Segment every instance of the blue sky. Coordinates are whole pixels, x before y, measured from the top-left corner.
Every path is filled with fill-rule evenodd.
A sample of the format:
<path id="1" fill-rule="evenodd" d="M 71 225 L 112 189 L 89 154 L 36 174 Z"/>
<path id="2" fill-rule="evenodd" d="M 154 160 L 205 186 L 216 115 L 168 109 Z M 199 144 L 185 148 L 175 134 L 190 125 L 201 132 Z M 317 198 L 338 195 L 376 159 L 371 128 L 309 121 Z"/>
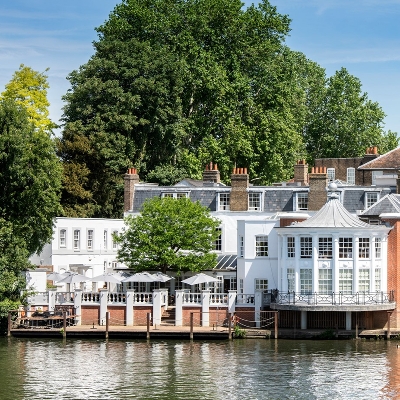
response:
<path id="1" fill-rule="evenodd" d="M 387 115 L 385 128 L 400 132 L 399 92 L 400 88 L 400 0 L 271 0 L 271 4 L 275 5 L 280 13 L 289 15 L 292 20 L 290 35 L 286 41 L 290 48 L 303 52 L 309 58 L 326 68 L 328 77 L 343 66 L 360 79 L 370 99 L 379 103 Z M 0 92 L 21 63 L 41 72 L 50 67 L 48 74 L 50 86 L 49 94 L 51 118 L 56 122 L 62 115 L 62 102 L 61 97 L 69 87 L 66 75 L 86 62 L 93 53 L 92 42 L 97 36 L 94 28 L 102 24 L 119 1 L 115 0 L 78 0 L 59 1 L 37 0 L 0 0 Z M 248 6 L 252 1 L 244 1 Z"/>

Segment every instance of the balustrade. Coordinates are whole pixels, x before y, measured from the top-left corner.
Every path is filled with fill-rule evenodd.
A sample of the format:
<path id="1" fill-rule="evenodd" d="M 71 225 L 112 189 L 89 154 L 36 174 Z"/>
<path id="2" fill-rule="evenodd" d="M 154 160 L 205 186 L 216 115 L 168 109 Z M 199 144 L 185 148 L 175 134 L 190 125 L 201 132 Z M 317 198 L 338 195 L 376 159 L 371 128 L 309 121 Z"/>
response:
<path id="1" fill-rule="evenodd" d="M 96 292 L 83 292 L 82 295 L 82 303 L 99 303 L 100 301 L 100 293 Z"/>
<path id="2" fill-rule="evenodd" d="M 134 304 L 152 304 L 153 302 L 153 293 L 149 292 L 142 292 L 136 293 L 135 291 L 134 296 Z"/>
<path id="3" fill-rule="evenodd" d="M 192 293 L 187 292 L 183 293 L 183 304 L 202 304 L 201 293 Z"/>
<path id="4" fill-rule="evenodd" d="M 254 305 L 255 301 L 255 295 L 253 294 L 237 294 L 236 304 Z"/>
<path id="5" fill-rule="evenodd" d="M 55 298 L 55 304 L 72 303 L 74 302 L 74 298 L 75 294 L 74 292 L 54 292 Z"/>
<path id="6" fill-rule="evenodd" d="M 211 294 L 210 295 L 210 305 L 226 305 L 228 302 L 228 295 L 225 293 L 213 293 Z"/>
<path id="7" fill-rule="evenodd" d="M 112 292 L 108 294 L 108 303 L 126 303 L 126 295 L 125 293 L 117 292 Z"/>

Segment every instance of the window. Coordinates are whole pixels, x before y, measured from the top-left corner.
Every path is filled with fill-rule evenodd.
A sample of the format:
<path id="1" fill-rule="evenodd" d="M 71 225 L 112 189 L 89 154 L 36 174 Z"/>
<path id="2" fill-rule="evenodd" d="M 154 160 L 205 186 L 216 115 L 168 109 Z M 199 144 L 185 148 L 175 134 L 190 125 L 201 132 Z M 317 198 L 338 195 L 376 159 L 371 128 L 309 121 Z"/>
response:
<path id="1" fill-rule="evenodd" d="M 332 293 L 332 270 L 330 269 L 319 269 L 319 283 L 318 292 L 322 294 L 328 294 Z"/>
<path id="2" fill-rule="evenodd" d="M 243 280 L 241 277 L 239 280 L 239 293 L 242 294 L 244 293 L 244 287 Z"/>
<path id="3" fill-rule="evenodd" d="M 103 246 L 106 251 L 108 247 L 108 232 L 109 231 L 105 230 L 103 232 Z"/>
<path id="4" fill-rule="evenodd" d="M 59 232 L 59 247 L 66 247 L 66 229 L 61 229 Z"/>
<path id="5" fill-rule="evenodd" d="M 301 210 L 308 210 L 308 193 L 304 192 L 302 193 L 297 193 L 297 197 L 296 195 L 297 201 L 297 206 L 296 210 L 300 211 Z"/>
<path id="6" fill-rule="evenodd" d="M 382 252 L 381 243 L 381 238 L 375 238 L 375 258 L 380 260 Z"/>
<path id="7" fill-rule="evenodd" d="M 262 235 L 258 236 L 256 236 L 256 257 L 263 257 L 268 256 L 268 236 Z"/>
<path id="8" fill-rule="evenodd" d="M 339 238 L 339 257 L 340 259 L 347 258 L 352 258 L 352 252 L 353 242 L 352 238 Z"/>
<path id="9" fill-rule="evenodd" d="M 230 277 L 230 283 L 229 290 L 236 290 L 237 288 L 237 281 L 235 276 L 231 276 L 233 277 Z"/>
<path id="10" fill-rule="evenodd" d="M 93 232 L 95 232 L 91 229 L 90 228 L 87 232 L 87 249 L 89 250 L 93 250 Z"/>
<path id="11" fill-rule="evenodd" d="M 220 193 L 219 196 L 219 203 L 218 210 L 223 211 L 229 211 L 230 209 L 230 194 L 228 193 Z"/>
<path id="12" fill-rule="evenodd" d="M 344 269 L 339 269 L 339 292 L 343 293 L 344 294 L 352 294 L 353 288 L 353 271 L 352 269 L 342 268 Z"/>
<path id="13" fill-rule="evenodd" d="M 347 183 L 351 184 L 355 184 L 355 168 L 351 167 L 349 168 L 347 168 Z"/>
<path id="14" fill-rule="evenodd" d="M 79 250 L 80 248 L 80 230 L 74 230 L 74 250 Z"/>
<path id="15" fill-rule="evenodd" d="M 166 193 L 162 193 L 161 197 L 164 198 L 175 198 L 173 199 L 187 198 L 189 197 L 187 192 L 164 192 Z"/>
<path id="16" fill-rule="evenodd" d="M 312 269 L 300 269 L 300 288 L 301 294 L 311 294 L 312 292 Z"/>
<path id="17" fill-rule="evenodd" d="M 300 257 L 303 258 L 312 258 L 312 249 L 313 251 L 312 244 L 312 237 L 301 237 L 300 240 Z"/>
<path id="18" fill-rule="evenodd" d="M 214 244 L 214 250 L 218 251 L 222 251 L 222 229 L 220 228 L 216 228 L 216 232 L 219 232 L 219 236 L 218 237 L 215 241 Z"/>
<path id="19" fill-rule="evenodd" d="M 116 261 L 112 261 L 111 265 L 112 267 L 112 269 L 117 269 L 118 267 L 118 262 Z"/>
<path id="20" fill-rule="evenodd" d="M 327 238 L 321 237 L 323 238 L 319 238 L 319 258 L 332 259 L 332 238 Z"/>
<path id="21" fill-rule="evenodd" d="M 295 238 L 290 236 L 288 237 L 287 238 L 287 257 L 290 258 L 294 258 L 295 256 Z"/>
<path id="22" fill-rule="evenodd" d="M 360 269 L 359 272 L 359 292 L 369 292 L 370 288 L 370 273 L 369 269 Z"/>
<path id="23" fill-rule="evenodd" d="M 264 279 L 255 279 L 255 290 L 268 290 L 268 280 Z"/>
<path id="24" fill-rule="evenodd" d="M 335 168 L 327 168 L 327 176 L 329 181 L 334 181 L 335 179 Z"/>
<path id="25" fill-rule="evenodd" d="M 260 211 L 261 209 L 261 193 L 251 193 L 251 191 L 248 195 L 248 210 L 253 211 Z"/>
<path id="26" fill-rule="evenodd" d="M 288 291 L 291 292 L 295 291 L 295 269 L 293 268 L 288 268 L 287 271 L 287 277 L 288 287 Z"/>
<path id="27" fill-rule="evenodd" d="M 245 237 L 241 236 L 239 238 L 239 255 L 240 257 L 244 257 L 244 238 Z"/>
<path id="28" fill-rule="evenodd" d="M 223 293 L 223 277 L 221 276 L 217 276 L 218 282 L 215 282 L 214 285 L 214 290 L 218 293 Z"/>
<path id="29" fill-rule="evenodd" d="M 368 238 L 359 238 L 359 258 L 369 258 L 370 256 L 370 239 Z"/>
<path id="30" fill-rule="evenodd" d="M 368 192 L 366 193 L 365 194 L 365 205 L 366 209 L 370 208 L 373 205 L 379 200 L 379 193 L 377 192 Z"/>
<path id="31" fill-rule="evenodd" d="M 379 268 L 375 268 L 375 291 L 381 291 L 381 269 Z"/>
<path id="32" fill-rule="evenodd" d="M 118 248 L 118 243 L 114 240 L 114 236 L 117 235 L 118 235 L 118 231 L 113 231 L 112 234 L 113 235 L 112 246 L 113 250 L 117 250 Z"/>

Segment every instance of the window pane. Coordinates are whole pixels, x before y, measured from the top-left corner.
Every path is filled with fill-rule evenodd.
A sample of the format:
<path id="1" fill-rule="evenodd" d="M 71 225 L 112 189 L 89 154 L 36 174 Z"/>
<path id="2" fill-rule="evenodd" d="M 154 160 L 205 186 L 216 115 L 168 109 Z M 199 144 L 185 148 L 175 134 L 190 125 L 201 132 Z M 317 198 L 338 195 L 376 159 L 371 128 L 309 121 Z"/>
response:
<path id="1" fill-rule="evenodd" d="M 74 230 L 74 249 L 80 249 L 80 231 L 78 230 Z"/>
<path id="2" fill-rule="evenodd" d="M 59 243 L 60 247 L 66 247 L 66 231 L 67 230 L 64 229 L 60 230 L 59 237 Z"/>
<path id="3" fill-rule="evenodd" d="M 294 268 L 288 268 L 287 271 L 288 290 L 289 292 L 295 291 L 295 272 Z"/>
<path id="4" fill-rule="evenodd" d="M 301 258 L 312 258 L 312 237 L 301 237 L 300 240 L 300 249 L 301 253 L 300 254 Z"/>
<path id="5" fill-rule="evenodd" d="M 367 192 L 366 195 L 366 208 L 368 208 L 370 207 L 378 201 L 378 193 L 376 192 Z"/>
<path id="6" fill-rule="evenodd" d="M 352 294 L 353 288 L 353 270 L 351 269 L 339 269 L 339 292 L 340 292 L 344 294 Z"/>
<path id="7" fill-rule="evenodd" d="M 334 181 L 335 179 L 335 168 L 327 168 L 327 176 L 329 181 Z"/>
<path id="8" fill-rule="evenodd" d="M 261 210 L 261 193 L 249 193 L 248 196 L 248 210 L 253 211 L 257 211 Z"/>
<path id="9" fill-rule="evenodd" d="M 319 258 L 332 259 L 332 238 L 319 238 Z"/>
<path id="10" fill-rule="evenodd" d="M 219 210 L 222 211 L 226 210 L 230 210 L 230 194 L 228 193 L 220 193 L 219 196 Z"/>
<path id="11" fill-rule="evenodd" d="M 218 251 L 222 251 L 222 233 L 221 235 L 222 229 L 220 228 L 216 228 L 216 232 L 219 232 L 219 236 L 218 237 L 214 243 L 214 250 Z"/>
<path id="12" fill-rule="evenodd" d="M 297 193 L 297 210 L 308 210 L 308 193 Z"/>
<path id="13" fill-rule="evenodd" d="M 93 230 L 88 230 L 87 233 L 87 249 L 93 249 Z"/>
<path id="14" fill-rule="evenodd" d="M 318 288 L 319 293 L 324 294 L 328 294 L 332 293 L 332 270 L 330 269 L 319 269 L 319 290 Z"/>
<path id="15" fill-rule="evenodd" d="M 360 269 L 359 272 L 359 291 L 362 292 L 369 292 L 370 288 L 370 273 L 369 269 Z"/>
<path id="16" fill-rule="evenodd" d="M 256 255 L 257 257 L 268 256 L 268 236 L 263 235 L 261 236 L 256 236 Z"/>
<path id="17" fill-rule="evenodd" d="M 287 254 L 288 258 L 294 258 L 295 256 L 295 238 L 293 237 L 288 237 L 287 240 Z"/>
<path id="18" fill-rule="evenodd" d="M 245 237 L 241 236 L 239 238 L 239 255 L 240 257 L 244 257 L 244 238 Z"/>
<path id="19" fill-rule="evenodd" d="M 355 168 L 347 168 L 347 182 L 350 184 L 355 184 Z"/>
<path id="20" fill-rule="evenodd" d="M 377 291 L 381 291 L 381 269 L 379 268 L 375 268 L 375 290 Z"/>
<path id="21" fill-rule="evenodd" d="M 268 290 L 268 280 L 264 279 L 256 279 L 255 282 L 255 289 L 258 290 Z"/>
<path id="22" fill-rule="evenodd" d="M 352 252 L 353 242 L 352 238 L 339 238 L 339 258 L 343 259 L 344 258 L 352 258 Z"/>
<path id="23" fill-rule="evenodd" d="M 312 269 L 300 269 L 300 286 L 301 294 L 311 294 L 312 292 Z"/>
<path id="24" fill-rule="evenodd" d="M 380 259 L 381 257 L 381 238 L 375 238 L 375 258 Z"/>
<path id="25" fill-rule="evenodd" d="M 370 256 L 370 242 L 369 238 L 359 238 L 359 258 L 369 258 Z"/>

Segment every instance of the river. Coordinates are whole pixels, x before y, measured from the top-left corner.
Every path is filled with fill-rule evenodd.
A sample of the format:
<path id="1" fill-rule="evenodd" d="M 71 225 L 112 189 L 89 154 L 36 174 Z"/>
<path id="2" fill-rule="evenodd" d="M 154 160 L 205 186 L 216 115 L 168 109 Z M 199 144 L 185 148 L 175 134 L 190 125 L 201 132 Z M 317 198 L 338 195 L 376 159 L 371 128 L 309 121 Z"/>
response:
<path id="1" fill-rule="evenodd" d="M 397 346 L 398 341 L 315 341 L 248 339 L 214 342 L 158 341 L 52 340 L 0 338 L 0 399 L 193 399 L 244 399 L 248 400 L 265 399 L 352 399 L 363 400 L 400 398 L 400 350 Z"/>

